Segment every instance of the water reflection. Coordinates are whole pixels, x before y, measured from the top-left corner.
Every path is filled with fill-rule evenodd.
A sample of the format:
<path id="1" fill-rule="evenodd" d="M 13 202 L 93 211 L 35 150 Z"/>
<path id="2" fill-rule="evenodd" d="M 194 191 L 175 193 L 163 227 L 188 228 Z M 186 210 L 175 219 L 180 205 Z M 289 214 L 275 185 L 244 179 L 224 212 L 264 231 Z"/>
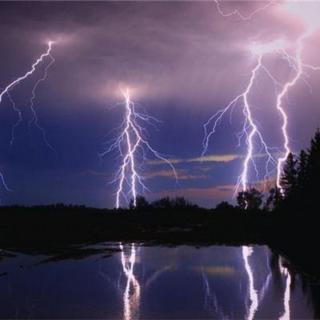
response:
<path id="1" fill-rule="evenodd" d="M 113 247 L 120 248 L 120 252 L 104 259 L 97 255 L 79 261 L 67 260 L 38 265 L 40 258 L 20 255 L 15 258 L 4 259 L 0 264 L 0 274 L 7 274 L 0 278 L 0 318 L 107 318 L 128 320 L 143 319 L 183 319 L 187 318 L 204 319 L 280 319 L 313 318 L 313 310 L 307 295 L 308 290 L 303 290 L 303 283 L 300 276 L 292 273 L 286 261 L 272 254 L 266 247 L 258 246 L 229 247 L 217 246 L 196 248 L 187 246 L 181 246 L 173 248 L 161 247 L 142 247 L 136 244 L 124 244 L 114 243 Z M 318 287 L 313 288 L 314 296 Z"/>
<path id="2" fill-rule="evenodd" d="M 121 255 L 121 262 L 123 273 L 125 274 L 126 280 L 125 289 L 123 295 L 123 319 L 126 320 L 137 319 L 139 316 L 140 296 L 141 288 L 139 283 L 134 273 L 134 271 L 136 260 L 137 251 L 136 250 L 135 244 L 131 244 L 128 252 L 125 251 L 124 246 L 120 243 Z"/>
<path id="3" fill-rule="evenodd" d="M 242 254 L 244 262 L 245 269 L 248 276 L 248 280 L 249 296 L 250 304 L 247 312 L 247 316 L 246 319 L 251 320 L 253 319 L 257 310 L 259 305 L 258 300 L 258 294 L 255 288 L 254 284 L 254 280 L 253 271 L 249 262 L 249 257 L 252 255 L 253 251 L 253 247 L 243 246 L 242 249 Z"/>
<path id="4" fill-rule="evenodd" d="M 125 246 L 122 244 L 119 245 L 121 252 L 121 259 L 122 272 L 125 277 L 125 285 L 123 293 L 123 320 L 133 320 L 139 318 L 139 313 L 141 294 L 141 286 L 135 274 L 135 263 L 142 258 L 139 255 L 139 249 L 137 250 L 135 243 Z M 162 274 L 170 270 L 172 266 L 168 265 L 161 268 L 152 273 L 144 282 L 144 289 L 147 290 L 158 278 Z M 118 286 L 121 291 L 121 286 L 120 282 L 121 277 L 119 277 Z"/>
<path id="5" fill-rule="evenodd" d="M 126 280 L 123 295 L 123 320 L 129 320 L 138 319 L 141 295 L 141 285 L 137 279 L 135 273 L 135 265 L 138 253 L 134 244 L 125 247 L 120 243 L 121 255 L 121 260 L 122 270 Z M 271 283 L 273 271 L 270 269 L 269 257 L 266 252 L 265 266 L 268 272 L 262 281 L 262 285 L 259 291 L 256 287 L 257 280 L 255 278 L 254 266 L 251 265 L 251 260 L 254 253 L 254 247 L 246 246 L 241 246 L 241 252 L 244 269 L 247 276 L 247 297 L 244 301 L 246 311 L 244 317 L 246 320 L 253 320 L 260 306 L 268 292 Z M 208 277 L 208 273 L 225 274 L 233 271 L 226 267 L 212 267 L 209 269 L 202 266 L 201 273 L 204 291 L 204 310 L 220 319 L 227 319 L 231 316 L 226 314 L 219 302 L 216 293 L 210 284 Z M 290 309 L 291 281 L 292 277 L 287 267 L 285 267 L 283 259 L 274 257 L 278 262 L 278 270 L 273 270 L 275 273 L 279 272 L 285 281 L 285 288 L 283 294 L 283 311 L 278 320 L 286 320 L 290 319 Z M 166 265 L 160 268 L 150 275 L 144 282 L 143 287 L 147 290 L 152 283 L 156 281 L 160 275 L 172 269 L 172 265 Z M 275 269 L 275 264 L 272 265 Z"/>
<path id="6" fill-rule="evenodd" d="M 254 319 L 255 315 L 269 288 L 271 282 L 272 276 L 272 271 L 269 272 L 260 291 L 258 292 L 255 287 L 255 283 L 254 272 L 250 264 L 249 259 L 254 252 L 254 247 L 242 246 L 242 253 L 244 264 L 245 269 L 248 276 L 249 303 L 249 307 L 247 307 L 247 314 L 246 319 L 250 320 Z M 289 271 L 287 267 L 284 266 L 285 262 L 282 258 L 276 257 L 273 258 L 278 260 L 278 270 L 282 276 L 285 280 L 285 289 L 283 295 L 283 312 L 279 319 L 280 320 L 286 320 L 290 319 L 290 306 L 291 288 L 292 276 Z M 269 262 L 266 266 L 269 267 Z"/>
<path id="7" fill-rule="evenodd" d="M 202 275 L 204 287 L 204 309 L 208 311 L 211 315 L 217 315 L 219 319 L 225 319 L 229 318 L 224 314 L 224 312 L 222 308 L 219 304 L 215 293 L 211 288 L 209 283 L 207 274 L 206 274 L 203 269 Z"/>
<path id="8" fill-rule="evenodd" d="M 288 269 L 284 266 L 283 265 L 282 259 L 279 259 L 279 268 L 281 273 L 285 278 L 285 288 L 284 295 L 283 299 L 284 311 L 282 315 L 279 319 L 281 320 L 285 320 L 290 319 L 290 305 L 291 291 L 291 287 L 292 277 Z"/>

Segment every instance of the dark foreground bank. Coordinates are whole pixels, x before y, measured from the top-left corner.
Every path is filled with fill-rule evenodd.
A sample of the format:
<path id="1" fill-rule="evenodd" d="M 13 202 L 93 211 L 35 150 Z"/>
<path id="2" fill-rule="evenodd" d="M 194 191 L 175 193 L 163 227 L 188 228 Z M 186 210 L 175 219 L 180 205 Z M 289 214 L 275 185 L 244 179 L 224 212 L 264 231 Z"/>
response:
<path id="1" fill-rule="evenodd" d="M 53 205 L 51 206 L 25 207 L 0 207 L 0 254 L 4 255 L 11 251 L 33 254 L 57 255 L 78 258 L 82 255 L 93 254 L 97 252 L 91 248 L 86 251 L 78 250 L 84 245 L 109 241 L 122 242 L 139 242 L 172 245 L 186 244 L 201 245 L 224 244 L 228 245 L 261 244 L 268 245 L 272 250 L 285 256 L 304 272 L 319 275 L 319 262 L 315 259 L 315 255 L 319 238 L 318 224 L 316 219 L 301 220 L 301 212 L 270 212 L 262 210 L 244 210 L 238 207 L 227 206 L 209 210 L 190 205 L 182 207 L 176 206 L 164 208 L 140 208 L 124 210 L 106 210 L 89 208 L 78 206 Z"/>

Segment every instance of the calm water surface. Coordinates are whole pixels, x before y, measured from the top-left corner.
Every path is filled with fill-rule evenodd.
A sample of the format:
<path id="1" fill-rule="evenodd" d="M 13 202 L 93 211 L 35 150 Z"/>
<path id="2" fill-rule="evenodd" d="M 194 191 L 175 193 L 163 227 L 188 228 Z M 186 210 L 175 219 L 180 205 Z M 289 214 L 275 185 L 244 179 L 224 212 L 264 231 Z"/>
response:
<path id="1" fill-rule="evenodd" d="M 108 257 L 96 255 L 79 260 L 65 260 L 39 264 L 46 257 L 22 255 L 0 261 L 0 318 L 61 318 L 148 319 L 280 319 L 314 318 L 313 306 L 299 276 L 288 272 L 285 262 L 272 256 L 267 247 L 258 246 L 252 247 L 237 247 L 215 246 L 197 248 L 186 246 L 172 248 L 155 246 L 145 247 L 133 244 L 107 244 L 122 250 Z"/>

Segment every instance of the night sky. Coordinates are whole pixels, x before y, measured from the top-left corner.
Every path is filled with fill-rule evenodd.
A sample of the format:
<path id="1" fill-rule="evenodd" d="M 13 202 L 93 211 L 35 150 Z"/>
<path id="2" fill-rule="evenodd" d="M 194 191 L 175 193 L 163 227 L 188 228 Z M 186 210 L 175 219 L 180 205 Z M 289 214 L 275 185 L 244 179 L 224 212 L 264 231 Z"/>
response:
<path id="1" fill-rule="evenodd" d="M 17 129 L 14 144 L 10 145 L 12 127 L 18 119 L 7 96 L 3 98 L 0 111 L 0 167 L 11 192 L 1 187 L 2 204 L 20 204 L 29 205 L 61 202 L 99 207 L 113 207 L 116 184 L 109 183 L 120 164 L 119 156 L 115 151 L 102 158 L 98 155 L 107 147 L 104 143 L 113 137 L 124 116 L 120 88 L 130 87 L 132 98 L 150 115 L 160 120 L 156 127 L 146 126 L 148 140 L 152 146 L 174 162 L 179 178 L 177 183 L 169 167 L 151 158 L 140 165 L 139 169 L 149 190 L 144 195 L 151 200 L 164 196 L 183 196 L 201 205 L 212 206 L 222 200 L 232 201 L 233 190 L 242 169 L 243 158 L 246 151 L 245 140 L 239 147 L 237 136 L 243 125 L 242 105 L 235 107 L 231 116 L 227 114 L 212 138 L 205 158 L 201 159 L 203 133 L 203 125 L 210 116 L 227 104 L 247 86 L 256 58 L 250 50 L 253 43 L 269 43 L 281 39 L 285 41 L 287 51 L 293 55 L 298 37 L 308 28 L 314 29 L 304 43 L 303 60 L 305 64 L 320 65 L 319 54 L 320 30 L 315 23 L 320 20 L 320 2 L 298 2 L 299 10 L 290 10 L 280 1 L 244 21 L 237 14 L 222 17 L 215 2 L 122 2 L 0 2 L 0 22 L 1 60 L 0 87 L 3 88 L 17 77 L 26 72 L 41 53 L 45 51 L 49 40 L 55 40 L 52 53 L 56 61 L 49 70 L 47 79 L 38 86 L 34 105 L 41 124 L 54 151 L 46 146 L 38 129 L 27 125 L 32 116 L 29 107 L 32 87 L 42 75 L 46 63 L 42 64 L 35 74 L 10 92 L 24 119 Z M 295 152 L 306 147 L 316 128 L 320 126 L 320 71 L 307 71 L 284 100 L 289 119 L 288 129 L 291 149 Z M 269 145 L 279 149 L 273 149 L 276 156 L 282 152 L 281 120 L 275 108 L 276 88 L 265 73 L 260 73 L 254 87 L 250 99 L 254 116 Z M 280 54 L 267 54 L 264 63 L 281 84 L 294 76 L 294 70 L 288 67 L 288 63 Z M 267 3 L 261 2 L 221 2 L 220 9 L 227 13 L 238 10 L 246 17 Z M 250 182 L 257 183 L 263 179 L 264 156 L 262 151 L 257 153 L 258 175 L 250 168 Z M 269 178 L 274 178 L 274 170 Z"/>

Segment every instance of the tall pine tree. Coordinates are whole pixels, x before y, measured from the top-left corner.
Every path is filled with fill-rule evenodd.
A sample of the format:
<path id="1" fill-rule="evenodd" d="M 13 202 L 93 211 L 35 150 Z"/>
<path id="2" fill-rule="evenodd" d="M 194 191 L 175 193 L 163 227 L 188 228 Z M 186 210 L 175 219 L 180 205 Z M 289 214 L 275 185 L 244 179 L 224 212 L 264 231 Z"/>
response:
<path id="1" fill-rule="evenodd" d="M 314 137 L 311 141 L 311 146 L 309 150 L 307 169 L 306 175 L 307 183 L 307 188 L 310 193 L 310 196 L 315 200 L 318 193 L 320 178 L 320 132 L 318 128 Z"/>
<path id="2" fill-rule="evenodd" d="M 284 196 L 287 200 L 288 199 L 294 196 L 297 190 L 298 175 L 297 166 L 297 161 L 292 153 L 290 153 L 287 159 L 283 169 L 283 174 L 281 180 L 281 185 L 284 191 Z"/>
<path id="3" fill-rule="evenodd" d="M 298 166 L 297 181 L 298 195 L 303 197 L 306 190 L 307 184 L 307 173 L 308 159 L 308 155 L 306 151 L 302 150 L 300 151 L 298 162 Z"/>

